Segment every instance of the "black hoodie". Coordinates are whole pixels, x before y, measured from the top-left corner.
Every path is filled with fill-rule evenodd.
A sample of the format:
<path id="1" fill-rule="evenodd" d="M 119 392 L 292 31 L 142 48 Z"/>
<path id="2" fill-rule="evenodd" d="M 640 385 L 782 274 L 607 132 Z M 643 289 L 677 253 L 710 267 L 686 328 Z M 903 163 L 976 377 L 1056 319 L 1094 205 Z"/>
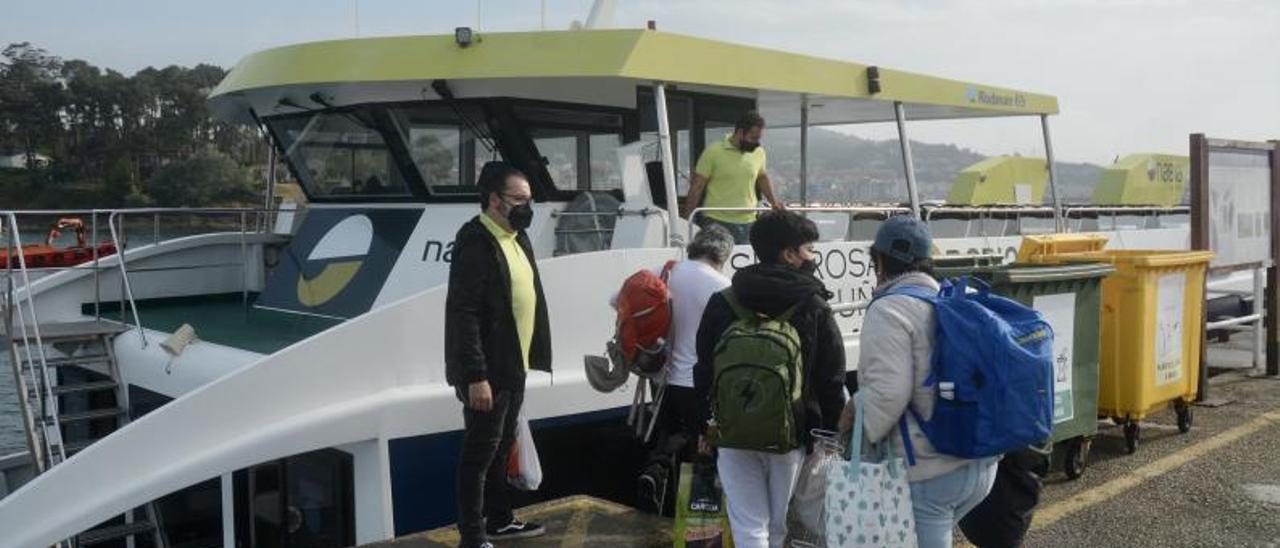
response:
<path id="1" fill-rule="evenodd" d="M 784 265 L 756 264 L 738 271 L 731 280 L 734 294 L 745 307 L 768 316 L 779 315 L 794 305 L 801 304 L 789 321 L 800 335 L 803 360 L 801 404 L 794 410 L 802 445 L 811 447 L 810 430 L 816 428 L 836 430 L 844 404 L 845 353 L 842 338 L 827 301 L 831 295 L 819 279 Z M 737 317 L 721 293 L 717 293 L 709 300 L 700 324 L 697 337 L 698 361 L 694 368 L 695 388 L 703 415 L 698 424 L 704 423 L 711 413 L 711 391 L 714 351 L 721 335 Z"/>

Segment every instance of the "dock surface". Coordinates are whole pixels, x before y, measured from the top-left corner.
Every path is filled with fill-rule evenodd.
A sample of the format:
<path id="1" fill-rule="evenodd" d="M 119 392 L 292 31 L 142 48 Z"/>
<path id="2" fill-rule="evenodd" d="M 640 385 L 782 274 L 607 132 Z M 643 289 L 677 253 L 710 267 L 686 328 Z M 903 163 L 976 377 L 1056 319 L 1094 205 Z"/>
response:
<path id="1" fill-rule="evenodd" d="M 654 548 L 671 546 L 672 520 L 645 513 L 623 505 L 587 496 L 575 496 L 530 506 L 518 510 L 517 514 L 522 520 L 538 522 L 546 526 L 547 534 L 540 537 L 503 542 L 501 548 L 572 548 L 589 547 Z M 428 548 L 457 547 L 459 539 L 456 529 L 450 526 L 418 534 L 402 537 L 391 541 L 364 545 L 360 548 Z"/>
<path id="2" fill-rule="evenodd" d="M 1179 546 L 1280 547 L 1280 380 L 1226 363 L 1227 369 L 1211 379 L 1209 402 L 1193 407 L 1194 421 L 1191 432 L 1179 434 L 1172 409 L 1156 413 L 1143 420 L 1141 439 L 1135 455 L 1126 455 L 1122 430 L 1103 420 L 1094 441 L 1088 466 L 1080 479 L 1071 482 L 1058 470 L 1049 475 L 1024 547 L 1102 547 L 1149 548 Z M 547 537 L 502 543 L 500 547 L 569 547 L 592 546 L 627 547 L 670 546 L 672 521 L 598 499 L 573 497 L 520 509 L 517 515 L 547 525 Z M 456 530 L 449 527 L 367 547 L 406 548 L 457 546 Z M 1211 352 L 1211 361 L 1224 360 L 1224 354 L 1247 358 L 1247 341 L 1242 337 Z M 957 532 L 956 546 L 969 546 Z"/>

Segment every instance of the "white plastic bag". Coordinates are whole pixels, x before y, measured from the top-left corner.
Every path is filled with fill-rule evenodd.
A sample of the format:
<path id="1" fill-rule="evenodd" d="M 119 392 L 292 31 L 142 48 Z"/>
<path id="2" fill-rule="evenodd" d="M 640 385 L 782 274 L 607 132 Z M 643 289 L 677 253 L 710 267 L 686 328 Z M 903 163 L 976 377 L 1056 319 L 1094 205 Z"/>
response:
<path id="1" fill-rule="evenodd" d="M 514 441 L 511 447 L 507 468 L 507 478 L 509 485 L 517 489 L 527 491 L 534 491 L 538 489 L 542 480 L 542 471 L 537 451 L 528 422 L 522 411 L 518 419 Z"/>
<path id="2" fill-rule="evenodd" d="M 814 444 L 813 452 L 807 455 L 804 461 L 792 496 L 787 515 L 789 546 L 798 547 L 821 547 L 826 545 L 826 519 L 825 510 L 828 473 L 830 468 L 843 462 L 841 448 L 834 432 L 813 430 Z"/>

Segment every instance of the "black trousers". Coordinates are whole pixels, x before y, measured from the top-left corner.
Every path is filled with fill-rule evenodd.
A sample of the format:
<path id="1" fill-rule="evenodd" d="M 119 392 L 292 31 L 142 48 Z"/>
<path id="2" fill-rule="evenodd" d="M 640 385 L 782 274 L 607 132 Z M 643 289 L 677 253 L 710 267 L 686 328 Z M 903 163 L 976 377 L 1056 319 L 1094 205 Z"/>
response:
<path id="1" fill-rule="evenodd" d="M 524 397 L 523 390 L 495 390 L 493 394 L 493 409 L 487 412 L 477 411 L 466 406 L 467 393 L 464 387 L 457 392 L 464 405 L 463 413 L 465 429 L 457 475 L 458 527 L 463 547 L 478 546 L 487 540 L 486 523 L 502 526 L 510 523 L 514 518 L 506 476 L 507 461 L 514 439 L 518 416 Z"/>
<path id="2" fill-rule="evenodd" d="M 654 449 L 650 454 L 650 460 L 664 460 L 673 455 L 679 460 L 684 461 L 691 460 L 696 452 L 697 439 L 702 432 L 701 426 L 698 422 L 699 408 L 695 390 L 691 388 L 672 385 L 667 385 L 664 400 L 659 414 Z"/>

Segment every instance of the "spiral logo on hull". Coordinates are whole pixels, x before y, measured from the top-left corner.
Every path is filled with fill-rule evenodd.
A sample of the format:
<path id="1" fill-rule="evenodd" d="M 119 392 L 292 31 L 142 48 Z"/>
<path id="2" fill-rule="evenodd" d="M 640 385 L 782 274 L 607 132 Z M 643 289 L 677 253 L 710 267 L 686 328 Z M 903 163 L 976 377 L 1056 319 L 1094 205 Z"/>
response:
<path id="1" fill-rule="evenodd" d="M 309 278 L 300 271 L 297 283 L 297 301 L 306 307 L 316 307 L 325 304 L 341 293 L 357 275 L 371 247 L 374 234 L 372 221 L 366 215 L 356 214 L 348 217 L 333 226 L 312 249 L 306 260 L 307 265 L 324 264 L 319 273 Z"/>

